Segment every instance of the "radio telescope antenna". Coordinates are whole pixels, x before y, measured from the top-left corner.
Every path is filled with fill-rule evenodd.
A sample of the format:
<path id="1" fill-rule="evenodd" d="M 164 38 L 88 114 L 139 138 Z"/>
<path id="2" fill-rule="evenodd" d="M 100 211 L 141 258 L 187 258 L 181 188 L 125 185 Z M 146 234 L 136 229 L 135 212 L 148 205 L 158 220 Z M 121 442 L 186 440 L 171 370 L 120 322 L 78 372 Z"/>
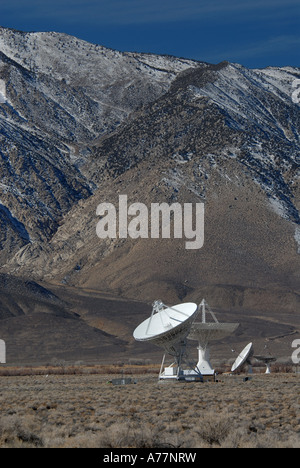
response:
<path id="1" fill-rule="evenodd" d="M 211 309 L 204 298 L 199 306 L 199 316 L 201 310 L 201 321 L 194 321 L 187 339 L 198 341 L 198 362 L 195 370 L 199 372 L 203 375 L 214 375 L 215 372 L 211 365 L 209 360 L 210 356 L 209 348 L 208 346 L 210 341 L 215 340 L 219 340 L 233 333 L 238 327 L 240 323 L 220 323 Z M 207 309 L 212 318 L 212 321 L 207 321 Z"/>
<path id="2" fill-rule="evenodd" d="M 249 343 L 242 351 L 236 359 L 233 365 L 232 366 L 231 371 L 234 372 L 242 367 L 243 364 L 246 363 L 251 366 L 251 361 L 250 359 L 253 355 L 253 344 L 251 343 Z"/>
<path id="3" fill-rule="evenodd" d="M 186 350 L 186 339 L 196 315 L 198 311 L 197 305 L 193 303 L 184 303 L 169 307 L 163 304 L 162 300 L 157 300 L 152 305 L 152 313 L 150 317 L 139 325 L 134 331 L 133 336 L 137 341 L 150 342 L 159 347 L 164 349 L 165 353 L 161 367 L 159 378 L 177 378 L 181 372 L 181 366 Z M 166 353 L 176 358 L 174 363 L 175 367 L 171 366 L 167 372 L 162 371 Z"/>
<path id="4" fill-rule="evenodd" d="M 266 366 L 266 374 L 270 374 L 271 372 L 271 363 L 276 361 L 276 359 L 275 357 L 271 355 L 271 353 L 268 348 L 268 346 L 266 343 L 264 347 L 265 352 L 261 354 L 257 355 L 254 356 L 255 359 L 259 361 L 264 363 Z"/>
<path id="5" fill-rule="evenodd" d="M 265 374 L 270 374 L 271 372 L 271 363 L 276 361 L 276 358 L 272 356 L 255 355 L 254 358 L 258 360 L 259 361 L 263 362 L 266 366 L 266 370 Z"/>

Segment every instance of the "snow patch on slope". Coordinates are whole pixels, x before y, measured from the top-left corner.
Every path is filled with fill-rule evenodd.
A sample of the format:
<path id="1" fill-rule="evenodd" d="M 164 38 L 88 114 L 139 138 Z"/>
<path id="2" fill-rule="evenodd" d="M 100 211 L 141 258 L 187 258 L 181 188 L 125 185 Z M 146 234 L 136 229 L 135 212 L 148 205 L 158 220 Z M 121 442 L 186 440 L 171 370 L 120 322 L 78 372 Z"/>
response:
<path id="1" fill-rule="evenodd" d="M 276 67 L 270 67 L 260 70 L 255 70 L 255 72 L 265 79 L 265 80 L 271 87 L 272 92 L 276 94 L 281 98 L 286 97 L 289 102 L 291 101 L 291 96 L 293 91 L 292 82 L 296 79 L 297 75 L 300 76 L 300 69 L 289 67 L 280 68 Z"/>
<path id="2" fill-rule="evenodd" d="M 295 230 L 295 234 L 294 237 L 296 242 L 298 246 L 298 252 L 300 255 L 300 227 L 297 226 Z"/>
<path id="3" fill-rule="evenodd" d="M 279 200 L 275 198 L 270 198 L 270 204 L 274 212 L 284 219 L 288 219 L 288 217 L 284 204 Z"/>
<path id="4" fill-rule="evenodd" d="M 2 79 L 0 79 L 0 104 L 2 104 L 6 102 L 6 84 L 4 80 Z"/>

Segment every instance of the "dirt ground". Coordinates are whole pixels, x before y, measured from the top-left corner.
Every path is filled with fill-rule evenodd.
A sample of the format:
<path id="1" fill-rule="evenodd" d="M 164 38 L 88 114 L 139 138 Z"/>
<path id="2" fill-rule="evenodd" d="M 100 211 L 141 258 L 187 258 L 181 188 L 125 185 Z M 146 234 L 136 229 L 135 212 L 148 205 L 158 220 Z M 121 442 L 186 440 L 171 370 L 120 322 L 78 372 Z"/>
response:
<path id="1" fill-rule="evenodd" d="M 279 374 L 231 375 L 220 375 L 217 382 L 199 382 L 185 383 L 174 381 L 157 381 L 157 375 L 130 375 L 131 383 L 126 385 L 113 385 L 112 380 L 119 376 L 105 375 L 62 375 L 0 376 L 0 447 L 88 448 L 92 447 L 105 448 L 197 448 L 201 447 L 270 448 L 300 448 L 300 374 Z"/>

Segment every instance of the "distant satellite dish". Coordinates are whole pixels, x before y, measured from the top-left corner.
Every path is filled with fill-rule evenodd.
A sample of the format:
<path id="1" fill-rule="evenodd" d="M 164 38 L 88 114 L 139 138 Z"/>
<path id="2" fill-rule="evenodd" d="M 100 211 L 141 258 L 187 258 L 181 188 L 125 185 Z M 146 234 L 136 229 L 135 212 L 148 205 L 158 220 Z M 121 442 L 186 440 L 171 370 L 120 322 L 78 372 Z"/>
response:
<path id="1" fill-rule="evenodd" d="M 249 343 L 243 350 L 236 359 L 233 365 L 232 366 L 231 371 L 233 372 L 237 370 L 246 362 L 247 362 L 253 353 L 253 344 L 251 343 Z"/>
<path id="2" fill-rule="evenodd" d="M 166 306 L 159 300 L 153 303 L 153 308 L 151 316 L 137 327 L 134 331 L 133 335 L 136 341 L 150 342 L 155 345 L 162 348 L 169 354 L 175 358 L 176 366 L 169 369 L 169 378 L 177 378 L 181 370 L 181 365 L 186 349 L 186 339 L 192 324 L 198 312 L 198 306 L 194 303 L 183 303 L 175 305 L 171 307 Z M 162 369 L 165 357 L 164 355 L 160 376 L 162 375 Z"/>
<path id="3" fill-rule="evenodd" d="M 256 355 L 253 357 L 259 361 L 263 362 L 266 366 L 266 374 L 270 374 L 271 372 L 271 363 L 276 361 L 276 358 L 272 356 L 268 356 Z"/>
<path id="4" fill-rule="evenodd" d="M 210 359 L 209 342 L 222 339 L 233 333 L 238 327 L 240 323 L 220 323 L 211 309 L 204 298 L 199 307 L 202 312 L 202 317 L 200 322 L 197 318 L 193 323 L 188 337 L 189 340 L 193 340 L 198 342 L 198 362 L 196 368 L 203 375 L 214 375 L 214 370 L 210 363 Z M 212 317 L 212 321 L 208 322 L 207 319 L 206 308 Z"/>

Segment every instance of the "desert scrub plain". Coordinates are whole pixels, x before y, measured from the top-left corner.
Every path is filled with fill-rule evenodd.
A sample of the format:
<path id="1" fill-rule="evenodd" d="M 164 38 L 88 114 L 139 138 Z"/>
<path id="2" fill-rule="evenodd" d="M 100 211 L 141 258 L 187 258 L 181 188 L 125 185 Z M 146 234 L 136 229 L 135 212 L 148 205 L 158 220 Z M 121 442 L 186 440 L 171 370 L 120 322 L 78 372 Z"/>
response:
<path id="1" fill-rule="evenodd" d="M 189 383 L 157 381 L 157 373 L 148 374 L 126 375 L 136 382 L 128 385 L 112 385 L 111 380 L 117 376 L 101 374 L 88 374 L 59 375 L 50 373 L 42 375 L 0 375 L 0 448 L 9 448 L 157 448 L 300 448 L 300 375 L 291 373 L 253 374 L 252 378 L 245 381 L 245 375 L 219 375 L 219 382 Z"/>

